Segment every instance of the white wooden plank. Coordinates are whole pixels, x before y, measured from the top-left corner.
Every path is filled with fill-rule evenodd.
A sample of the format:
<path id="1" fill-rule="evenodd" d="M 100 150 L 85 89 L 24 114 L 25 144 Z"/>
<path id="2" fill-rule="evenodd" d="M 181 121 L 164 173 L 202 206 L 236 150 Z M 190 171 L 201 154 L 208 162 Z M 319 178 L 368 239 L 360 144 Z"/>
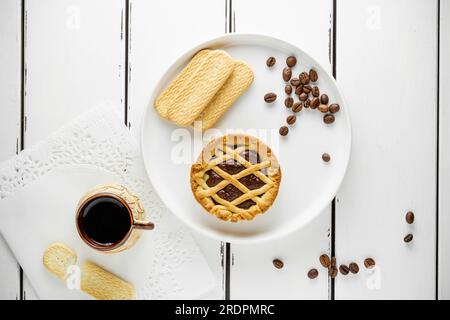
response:
<path id="1" fill-rule="evenodd" d="M 231 283 L 231 290 L 230 295 L 231 299 L 319 299 L 323 300 L 329 298 L 328 277 L 327 270 L 321 267 L 318 257 L 323 253 L 329 254 L 329 229 L 330 215 L 328 210 L 314 220 L 307 226 L 295 233 L 284 238 L 257 245 L 241 245 L 231 244 L 232 256 L 232 265 L 230 277 Z M 317 268 L 320 276 L 312 281 L 306 276 L 310 268 Z M 283 269 L 276 269 L 272 262 L 275 258 L 283 261 L 284 265 Z"/>
<path id="2" fill-rule="evenodd" d="M 141 119 L 145 108 L 149 106 L 152 89 L 162 74 L 178 56 L 192 47 L 207 39 L 225 33 L 225 0 L 205 0 L 185 1 L 181 0 L 163 1 L 130 0 L 130 7 L 129 74 L 128 109 L 128 120 L 131 131 L 138 140 L 140 135 Z M 223 298 L 222 286 L 223 282 L 223 273 L 221 251 L 221 243 L 195 233 L 193 235 L 204 254 L 212 270 L 216 275 L 218 286 L 216 291 L 210 293 L 202 298 L 217 299 Z"/>
<path id="3" fill-rule="evenodd" d="M 439 142 L 439 242 L 438 287 L 438 299 L 450 299 L 450 236 L 448 232 L 450 229 L 450 200 L 448 196 L 450 192 L 450 93 L 448 89 L 450 86 L 450 0 L 440 1 L 440 88 L 439 107 L 440 113 L 439 117 L 440 123 Z"/>
<path id="4" fill-rule="evenodd" d="M 330 231 L 331 211 L 329 207 L 310 224 L 297 232 L 282 239 L 256 245 L 240 245 L 230 244 L 233 258 L 230 278 L 232 299 L 327 299 L 329 295 L 328 276 L 319 266 L 318 257 L 323 253 L 329 253 L 330 243 L 329 235 Z M 288 41 L 296 45 L 313 55 L 326 69 L 331 70 L 331 65 L 329 56 L 332 1 L 246 0 L 233 0 L 232 4 L 235 14 L 235 32 L 250 32 L 268 34 Z M 312 281 L 307 278 L 307 273 L 312 267 L 316 267 L 320 273 L 320 277 Z M 272 261 L 275 257 L 284 260 L 285 267 L 280 270 L 273 268 Z"/>
<path id="5" fill-rule="evenodd" d="M 109 101 L 124 111 L 124 55 L 123 24 L 124 0 L 26 0 L 26 7 L 26 90 L 25 109 L 26 121 L 25 146 L 29 146 L 46 136 L 78 115 L 94 106 Z"/>
<path id="6" fill-rule="evenodd" d="M 123 0 L 26 0 L 25 57 L 26 70 L 25 87 L 25 113 L 26 119 L 25 148 L 42 139 L 61 126 L 90 108 L 105 102 L 110 102 L 124 111 L 124 77 L 125 53 L 123 28 L 125 7 Z M 37 297 L 25 276 L 24 281 L 24 295 L 28 300 Z"/>
<path id="7" fill-rule="evenodd" d="M 20 141 L 21 85 L 21 2 L 18 0 L 5 0 L 0 2 L 0 48 L 0 89 L 0 161 L 3 161 L 10 157 L 14 156 L 19 147 Z M 19 267 L 13 255 L 4 239 L 0 235 L 0 299 L 16 299 L 20 298 L 20 278 Z"/>
<path id="8" fill-rule="evenodd" d="M 336 209 L 336 248 L 338 263 L 347 263 L 354 260 L 360 263 L 369 256 L 376 260 L 377 268 L 372 272 L 367 272 L 363 267 L 357 276 L 338 276 L 336 283 L 336 299 L 434 299 L 436 290 L 436 152 L 437 78 L 437 0 L 348 0 L 337 2 L 337 79 L 346 97 L 352 120 L 353 132 L 353 144 L 351 160 L 346 178 L 337 198 Z M 413 225 L 405 223 L 405 213 L 410 210 L 415 213 L 416 219 Z M 414 240 L 407 245 L 402 238 L 409 233 L 414 233 Z"/>

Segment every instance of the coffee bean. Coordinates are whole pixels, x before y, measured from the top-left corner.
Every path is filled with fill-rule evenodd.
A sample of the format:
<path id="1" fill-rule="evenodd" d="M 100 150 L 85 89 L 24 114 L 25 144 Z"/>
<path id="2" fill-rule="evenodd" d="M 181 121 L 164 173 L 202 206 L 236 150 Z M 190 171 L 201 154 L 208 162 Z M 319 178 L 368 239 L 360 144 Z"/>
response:
<path id="1" fill-rule="evenodd" d="M 329 107 L 329 111 L 332 113 L 336 113 L 339 112 L 340 108 L 339 104 L 331 104 Z"/>
<path id="2" fill-rule="evenodd" d="M 324 268 L 329 268 L 330 264 L 330 259 L 328 255 L 326 254 L 322 254 L 319 259 L 319 260 L 321 264 Z"/>
<path id="3" fill-rule="evenodd" d="M 328 95 L 324 94 L 323 93 L 320 97 L 320 102 L 323 104 L 328 104 L 329 100 L 329 99 Z"/>
<path id="4" fill-rule="evenodd" d="M 407 243 L 411 242 L 413 239 L 413 234 L 409 234 L 404 237 L 404 242 Z"/>
<path id="5" fill-rule="evenodd" d="M 289 128 L 285 126 L 281 126 L 283 127 L 280 127 L 279 132 L 280 135 L 282 136 L 286 136 L 289 132 Z"/>
<path id="6" fill-rule="evenodd" d="M 312 68 L 309 72 L 309 76 L 311 81 L 314 82 L 316 82 L 318 80 L 318 76 L 317 72 L 313 69 Z"/>
<path id="7" fill-rule="evenodd" d="M 315 85 L 312 89 L 312 95 L 315 97 L 319 97 L 320 93 L 320 89 L 316 86 Z"/>
<path id="8" fill-rule="evenodd" d="M 291 78 L 292 74 L 292 70 L 288 67 L 286 67 L 283 69 L 282 76 L 284 81 L 288 82 Z"/>
<path id="9" fill-rule="evenodd" d="M 307 99 L 304 103 L 304 104 L 306 108 L 310 108 L 311 104 L 311 100 L 309 99 Z"/>
<path id="10" fill-rule="evenodd" d="M 375 265 L 376 264 L 373 258 L 366 258 L 364 261 L 364 266 L 368 269 L 372 269 Z"/>
<path id="11" fill-rule="evenodd" d="M 289 108 L 291 108 L 293 106 L 294 100 L 292 97 L 288 97 L 284 100 L 286 101 L 284 102 L 286 107 Z"/>
<path id="12" fill-rule="evenodd" d="M 308 97 L 308 95 L 304 93 L 302 93 L 299 95 L 299 99 L 302 101 L 306 101 Z"/>
<path id="13" fill-rule="evenodd" d="M 299 78 L 302 84 L 304 85 L 309 84 L 310 80 L 308 73 L 304 72 L 302 72 L 299 76 Z"/>
<path id="14" fill-rule="evenodd" d="M 269 68 L 270 67 L 274 66 L 276 62 L 276 58 L 274 57 L 269 57 L 266 62 L 266 64 Z"/>
<path id="15" fill-rule="evenodd" d="M 338 269 L 336 267 L 332 266 L 331 268 L 330 266 L 329 272 L 329 276 L 333 279 L 337 277 L 338 273 Z"/>
<path id="16" fill-rule="evenodd" d="M 286 120 L 287 124 L 292 125 L 296 122 L 296 117 L 295 115 L 292 115 L 288 116 Z"/>
<path id="17" fill-rule="evenodd" d="M 301 111 L 303 107 L 302 103 L 300 102 L 296 102 L 292 107 L 292 111 L 296 113 Z"/>
<path id="18" fill-rule="evenodd" d="M 292 93 L 292 86 L 290 85 L 286 85 L 285 88 L 285 93 L 289 95 Z"/>
<path id="19" fill-rule="evenodd" d="M 331 156 L 327 153 L 323 153 L 322 156 L 323 161 L 325 162 L 329 162 L 331 160 Z"/>
<path id="20" fill-rule="evenodd" d="M 330 114 L 325 114 L 327 115 L 324 115 L 323 119 L 324 123 L 328 124 L 332 124 L 335 120 L 335 119 L 334 115 Z"/>
<path id="21" fill-rule="evenodd" d="M 328 105 L 322 104 L 320 104 L 318 108 L 319 111 L 323 113 L 325 113 L 329 112 L 329 108 Z"/>
<path id="22" fill-rule="evenodd" d="M 352 274 L 357 274 L 359 271 L 359 267 L 357 263 L 353 262 L 349 264 L 349 269 Z"/>
<path id="23" fill-rule="evenodd" d="M 405 217 L 406 221 L 408 224 L 412 224 L 414 221 L 415 217 L 413 212 L 409 211 L 409 213 L 408 211 Z"/>
<path id="24" fill-rule="evenodd" d="M 295 87 L 296 87 L 300 84 L 300 80 L 297 78 L 293 78 L 290 80 L 290 84 Z"/>
<path id="25" fill-rule="evenodd" d="M 283 268 L 284 264 L 280 259 L 274 259 L 273 262 L 274 267 L 278 269 L 279 269 Z"/>
<path id="26" fill-rule="evenodd" d="M 336 257 L 335 256 L 331 257 L 330 267 L 331 266 L 332 267 L 336 267 Z"/>
<path id="27" fill-rule="evenodd" d="M 339 267 L 339 272 L 340 270 L 341 274 L 346 275 L 348 274 L 350 270 L 349 267 L 343 264 Z"/>
<path id="28" fill-rule="evenodd" d="M 289 56 L 286 60 L 286 62 L 287 66 L 292 67 L 294 67 L 296 65 L 297 61 L 296 57 L 292 56 Z"/>
<path id="29" fill-rule="evenodd" d="M 312 87 L 309 85 L 304 85 L 303 88 L 303 92 L 307 94 L 308 94 L 312 91 Z"/>
<path id="30" fill-rule="evenodd" d="M 302 92 L 303 94 L 303 85 L 299 84 L 301 85 L 297 86 L 296 91 L 295 89 L 295 94 L 299 96 Z"/>
<path id="31" fill-rule="evenodd" d="M 309 279 L 313 279 L 317 278 L 317 277 L 319 273 L 317 269 L 314 268 L 310 270 L 309 271 L 307 275 Z"/>
<path id="32" fill-rule="evenodd" d="M 311 103 L 311 107 L 312 109 L 316 109 L 320 104 L 320 102 L 319 98 L 316 97 L 312 99 Z"/>
<path id="33" fill-rule="evenodd" d="M 266 94 L 265 94 L 264 98 L 265 102 L 270 103 L 274 102 L 277 98 L 277 95 L 275 93 L 271 92 Z"/>

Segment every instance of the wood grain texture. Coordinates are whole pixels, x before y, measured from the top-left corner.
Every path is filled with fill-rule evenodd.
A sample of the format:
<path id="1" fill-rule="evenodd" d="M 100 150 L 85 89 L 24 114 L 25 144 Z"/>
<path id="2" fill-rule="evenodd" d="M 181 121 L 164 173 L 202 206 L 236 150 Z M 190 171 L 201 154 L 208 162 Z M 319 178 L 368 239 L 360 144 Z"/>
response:
<path id="1" fill-rule="evenodd" d="M 109 101 L 122 111 L 124 107 L 124 41 L 123 28 L 124 0 L 75 0 L 26 0 L 26 48 L 25 52 L 26 80 L 25 114 L 26 118 L 25 146 L 29 146 L 48 135 L 72 119 L 90 108 Z"/>
<path id="2" fill-rule="evenodd" d="M 437 102 L 437 1 L 427 0 L 376 0 L 348 0 L 337 2 L 337 79 L 347 100 L 353 127 L 352 155 L 347 175 L 337 196 L 336 209 L 336 247 L 338 264 L 355 260 L 361 265 L 363 260 L 369 256 L 375 259 L 377 267 L 374 271 L 368 271 L 363 268 L 357 276 L 338 276 L 336 283 L 336 299 L 435 299 L 436 255 L 436 142 Z M 413 225 L 405 223 L 405 213 L 411 209 L 417 216 Z M 414 233 L 414 240 L 407 245 L 402 238 L 409 233 Z"/>
<path id="3" fill-rule="evenodd" d="M 5 160 L 15 155 L 20 146 L 21 81 L 21 0 L 4 0 L 0 2 L 0 77 L 0 162 Z M 20 299 L 20 274 L 17 262 L 4 239 L 0 235 L 0 299 Z"/>
<path id="4" fill-rule="evenodd" d="M 212 37 L 225 33 L 225 0 L 200 0 L 186 1 L 180 0 L 162 1 L 130 0 L 129 30 L 130 34 L 129 41 L 128 114 L 128 124 L 132 133 L 139 140 L 142 118 L 145 108 L 151 107 L 150 99 L 153 88 L 166 70 L 180 55 L 194 46 Z M 197 243 L 204 254 L 211 269 L 216 276 L 218 285 L 216 291 L 209 293 L 201 298 L 214 299 L 223 299 L 223 284 L 224 284 L 220 241 L 216 241 L 196 233 L 192 232 Z"/>
<path id="5" fill-rule="evenodd" d="M 330 245 L 330 232 L 331 210 L 329 206 L 318 218 L 298 232 L 282 239 L 256 245 L 239 245 L 231 244 L 232 262 L 230 279 L 231 289 L 231 299 L 327 299 L 329 295 L 329 283 L 327 273 L 320 269 L 320 277 L 312 281 L 307 278 L 308 269 L 315 267 L 319 269 L 318 257 L 323 253 L 329 253 Z M 331 35 L 330 31 L 331 25 L 332 1 L 311 1 L 301 0 L 297 1 L 281 0 L 276 2 L 269 0 L 232 0 L 232 6 L 235 16 L 235 31 L 267 34 L 283 39 L 296 45 L 315 57 L 325 69 L 331 71 L 330 49 Z M 274 268 L 271 261 L 275 258 L 281 258 L 285 263 L 285 267 L 280 270 Z M 256 15 L 254 9 L 258 7 Z"/>
<path id="6" fill-rule="evenodd" d="M 25 147 L 31 146 L 77 116 L 97 105 L 108 102 L 124 113 L 124 75 L 125 57 L 123 28 L 125 7 L 123 0 L 75 0 L 27 0 L 25 10 L 25 64 L 26 68 L 25 87 L 25 112 L 26 126 L 24 134 Z M 37 299 L 36 295 L 25 274 L 23 283 L 25 299 Z"/>
<path id="7" fill-rule="evenodd" d="M 438 253 L 439 257 L 438 266 L 438 299 L 450 299 L 450 236 L 448 231 L 450 230 L 450 144 L 450 92 L 448 88 L 450 87 L 450 1 L 446 0 L 440 0 L 440 73 L 439 120 L 439 223 L 439 249 Z"/>

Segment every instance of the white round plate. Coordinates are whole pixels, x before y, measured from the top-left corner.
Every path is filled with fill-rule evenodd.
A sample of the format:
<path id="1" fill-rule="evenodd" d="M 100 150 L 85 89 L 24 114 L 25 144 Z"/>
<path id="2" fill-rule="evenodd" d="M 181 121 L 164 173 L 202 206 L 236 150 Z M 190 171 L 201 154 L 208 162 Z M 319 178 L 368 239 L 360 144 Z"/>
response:
<path id="1" fill-rule="evenodd" d="M 172 212 L 190 227 L 200 232 L 224 241 L 235 242 L 249 242 L 266 240 L 276 238 L 299 229 L 321 213 L 334 197 L 344 177 L 349 159 L 351 146 L 351 127 L 347 108 L 334 80 L 315 60 L 302 50 L 284 41 L 271 37 L 252 34 L 230 34 L 213 39 L 193 48 L 180 57 L 166 72 L 154 89 L 150 103 L 143 118 L 141 147 L 146 168 L 150 179 L 162 200 Z M 256 216 L 254 220 L 235 223 L 221 221 L 204 210 L 195 200 L 190 187 L 190 167 L 201 152 L 201 143 L 194 143 L 194 130 L 185 128 L 180 128 L 159 117 L 153 106 L 155 98 L 159 95 L 198 51 L 205 48 L 223 49 L 235 59 L 244 60 L 254 71 L 254 81 L 249 88 L 216 124 L 216 137 L 231 132 L 243 132 L 257 137 L 270 146 L 279 160 L 282 172 L 282 179 L 278 196 L 271 208 L 264 214 Z M 318 72 L 319 78 L 317 83 L 322 93 L 327 93 L 330 98 L 330 103 L 340 103 L 341 111 L 336 114 L 336 120 L 331 126 L 323 123 L 323 114 L 316 110 L 303 109 L 297 116 L 297 121 L 290 129 L 290 133 L 284 138 L 278 134 L 279 127 L 285 125 L 286 117 L 293 112 L 284 106 L 284 82 L 281 75 L 285 64 L 285 59 L 290 55 L 295 55 L 298 61 L 292 73 L 297 76 L 302 71 L 309 71 L 312 67 Z M 266 92 L 274 92 L 279 96 L 275 103 L 269 104 L 264 102 L 263 97 Z M 271 56 L 276 57 L 277 62 L 273 68 L 266 67 L 266 59 Z M 321 157 L 324 152 L 331 154 L 331 161 L 327 163 L 323 162 Z M 212 137 L 203 136 L 203 145 Z"/>

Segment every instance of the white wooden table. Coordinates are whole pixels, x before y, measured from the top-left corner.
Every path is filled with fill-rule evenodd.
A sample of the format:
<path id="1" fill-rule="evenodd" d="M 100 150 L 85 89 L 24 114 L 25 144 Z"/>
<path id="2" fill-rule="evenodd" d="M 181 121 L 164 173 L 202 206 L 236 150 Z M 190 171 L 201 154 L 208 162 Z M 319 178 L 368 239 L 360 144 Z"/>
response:
<path id="1" fill-rule="evenodd" d="M 450 94 L 450 0 L 157 0 L 0 0 L 0 162 L 33 144 L 84 111 L 107 100 L 122 110 L 126 124 L 137 139 L 144 108 L 148 105 L 152 87 L 166 67 L 181 53 L 207 38 L 230 32 L 257 32 L 281 37 L 308 51 L 336 77 L 345 95 L 352 118 L 353 136 L 352 156 L 347 176 L 333 203 L 307 227 L 284 239 L 259 245 L 238 245 L 222 243 L 194 234 L 221 286 L 205 298 L 218 299 L 284 298 L 289 299 L 417 299 L 450 298 Z M 37 298 L 6 244 L 0 238 L 0 299 L 33 299 Z M 319 267 L 318 256 L 327 252 L 336 255 L 338 263 L 358 262 L 361 268 L 359 275 L 341 276 L 331 281 L 323 271 L 315 281 L 308 280 L 306 274 L 310 267 Z M 377 269 L 369 272 L 362 267 L 362 261 L 369 255 L 377 261 Z M 411 227 L 405 223 L 404 216 L 409 210 L 415 211 L 416 221 Z M 281 258 L 286 265 L 280 271 L 271 264 L 274 258 Z M 402 237 L 411 231 L 414 235 L 413 243 L 405 244 Z"/>

